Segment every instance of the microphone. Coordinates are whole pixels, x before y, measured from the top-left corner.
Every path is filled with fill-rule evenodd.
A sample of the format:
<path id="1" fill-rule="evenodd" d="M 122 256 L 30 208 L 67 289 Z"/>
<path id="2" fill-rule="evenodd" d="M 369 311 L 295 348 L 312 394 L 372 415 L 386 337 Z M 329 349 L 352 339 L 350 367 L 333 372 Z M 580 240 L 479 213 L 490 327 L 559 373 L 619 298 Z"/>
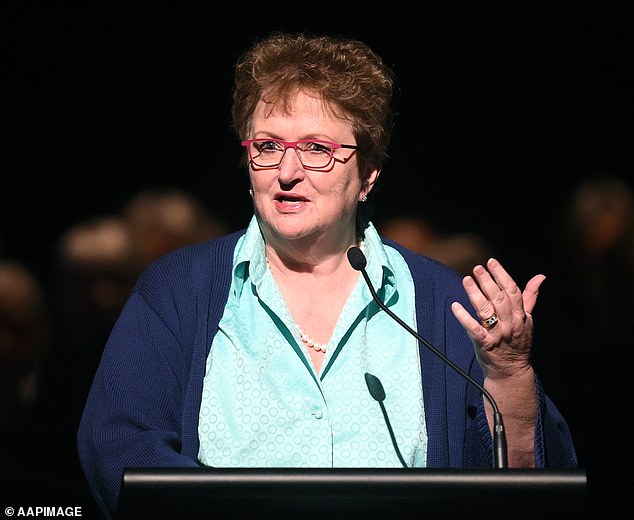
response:
<path id="1" fill-rule="evenodd" d="M 391 439 L 392 443 L 400 462 L 404 468 L 408 468 L 408 467 L 400 452 L 387 412 L 383 403 L 386 396 L 385 391 L 379 379 L 372 374 L 366 372 L 365 375 L 366 384 L 371 395 L 379 404 L 383 414 Z"/>
<path id="2" fill-rule="evenodd" d="M 433 345 L 414 330 L 394 313 L 381 301 L 374 288 L 365 269 L 367 262 L 366 258 L 360 248 L 353 246 L 346 251 L 349 262 L 353 269 L 361 272 L 375 302 L 392 318 L 445 363 L 472 384 L 482 393 L 492 406 L 494 423 L 493 434 L 493 464 L 495 468 L 508 468 L 506 437 L 502 416 L 495 400 L 488 390 L 437 349 Z M 369 390 L 374 398 L 373 390 Z"/>

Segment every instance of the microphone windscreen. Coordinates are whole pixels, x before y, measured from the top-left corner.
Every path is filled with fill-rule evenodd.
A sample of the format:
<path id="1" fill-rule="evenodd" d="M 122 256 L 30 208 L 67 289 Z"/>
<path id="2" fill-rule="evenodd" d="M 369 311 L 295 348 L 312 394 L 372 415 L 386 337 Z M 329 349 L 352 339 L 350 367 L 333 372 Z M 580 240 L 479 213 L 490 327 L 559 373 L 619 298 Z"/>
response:
<path id="1" fill-rule="evenodd" d="M 347 256 L 350 264 L 355 270 L 359 271 L 365 268 L 367 264 L 367 261 L 365 256 L 359 247 L 354 246 L 349 248 L 347 252 Z"/>
<path id="2" fill-rule="evenodd" d="M 386 396 L 385 391 L 382 384 L 378 378 L 372 374 L 365 372 L 365 378 L 368 389 L 372 397 L 377 401 L 382 402 Z"/>

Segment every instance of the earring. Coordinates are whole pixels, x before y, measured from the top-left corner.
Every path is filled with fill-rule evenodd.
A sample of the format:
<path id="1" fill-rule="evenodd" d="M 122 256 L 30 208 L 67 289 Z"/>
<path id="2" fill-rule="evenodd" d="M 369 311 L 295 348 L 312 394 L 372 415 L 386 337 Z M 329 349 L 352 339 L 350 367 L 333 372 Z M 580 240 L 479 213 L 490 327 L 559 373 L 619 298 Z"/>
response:
<path id="1" fill-rule="evenodd" d="M 364 203 L 367 202 L 367 196 L 364 195 L 361 199 L 360 202 Z"/>
<path id="2" fill-rule="evenodd" d="M 251 187 L 249 190 L 249 194 L 252 198 L 253 196 L 253 190 Z"/>

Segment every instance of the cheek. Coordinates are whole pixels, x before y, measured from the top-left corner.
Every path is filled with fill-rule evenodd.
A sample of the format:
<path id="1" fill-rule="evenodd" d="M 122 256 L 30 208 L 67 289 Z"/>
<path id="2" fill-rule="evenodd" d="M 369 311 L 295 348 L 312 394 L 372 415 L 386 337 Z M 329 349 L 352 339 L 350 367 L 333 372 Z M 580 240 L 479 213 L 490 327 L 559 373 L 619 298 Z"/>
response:
<path id="1" fill-rule="evenodd" d="M 329 208 L 327 211 L 342 215 L 348 214 L 356 208 L 360 183 L 350 179 L 339 179 L 331 183 L 327 191 L 321 191 L 322 197 L 322 202 L 321 204 L 324 209 Z"/>
<path id="2" fill-rule="evenodd" d="M 254 193 L 261 193 L 268 190 L 270 183 L 270 181 L 267 176 L 263 175 L 255 175 L 250 170 L 249 175 L 250 186 Z"/>
<path id="3" fill-rule="evenodd" d="M 356 194 L 361 189 L 362 183 L 358 171 L 355 167 L 347 167 L 344 171 L 334 172 L 330 175 L 325 176 L 323 179 L 318 179 L 323 189 L 327 190 L 334 194 L 335 193 L 345 197 L 350 194 Z"/>
<path id="4" fill-rule="evenodd" d="M 336 193 L 341 199 L 346 200 L 350 199 L 355 201 L 362 187 L 362 183 L 358 176 L 357 171 L 352 171 L 349 175 L 340 177 L 334 180 L 331 187 L 333 193 Z"/>

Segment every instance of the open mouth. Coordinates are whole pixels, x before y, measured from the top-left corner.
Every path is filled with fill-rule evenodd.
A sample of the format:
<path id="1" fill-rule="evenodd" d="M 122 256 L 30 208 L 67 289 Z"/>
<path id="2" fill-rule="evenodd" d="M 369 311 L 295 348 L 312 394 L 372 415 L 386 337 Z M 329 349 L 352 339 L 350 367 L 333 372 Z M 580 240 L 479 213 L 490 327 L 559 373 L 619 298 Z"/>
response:
<path id="1" fill-rule="evenodd" d="M 278 194 L 275 198 L 276 201 L 282 204 L 293 204 L 298 205 L 307 201 L 307 199 L 303 197 L 291 194 Z"/>

